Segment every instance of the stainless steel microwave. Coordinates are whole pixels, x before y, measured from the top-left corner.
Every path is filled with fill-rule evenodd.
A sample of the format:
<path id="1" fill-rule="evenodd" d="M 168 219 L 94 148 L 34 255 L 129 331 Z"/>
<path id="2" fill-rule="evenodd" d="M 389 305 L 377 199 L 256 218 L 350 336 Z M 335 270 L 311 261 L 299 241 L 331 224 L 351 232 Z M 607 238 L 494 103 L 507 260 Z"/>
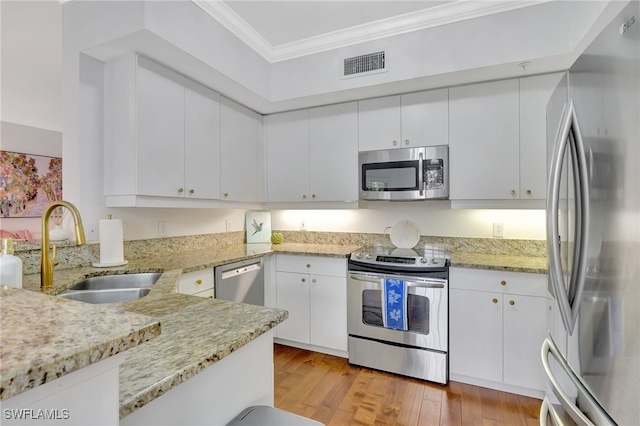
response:
<path id="1" fill-rule="evenodd" d="M 443 145 L 438 146 L 359 152 L 359 178 L 360 200 L 406 200 L 449 199 L 448 146 Z"/>

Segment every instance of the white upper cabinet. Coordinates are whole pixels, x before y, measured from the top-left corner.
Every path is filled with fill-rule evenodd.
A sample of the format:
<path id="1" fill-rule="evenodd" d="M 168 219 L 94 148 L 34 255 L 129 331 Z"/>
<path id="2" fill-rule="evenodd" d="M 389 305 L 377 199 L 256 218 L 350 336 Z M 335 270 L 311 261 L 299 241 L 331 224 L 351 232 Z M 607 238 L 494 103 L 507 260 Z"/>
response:
<path id="1" fill-rule="evenodd" d="M 333 202 L 357 200 L 357 103 L 347 103 L 270 115 L 266 119 L 267 133 L 267 202 Z"/>
<path id="2" fill-rule="evenodd" d="M 137 196 L 203 199 L 219 199 L 219 174 L 211 165 L 220 162 L 220 95 L 148 59 L 131 54 L 105 65 L 105 99 L 104 188 L 108 206 L 140 205 Z"/>
<path id="3" fill-rule="evenodd" d="M 269 115 L 266 122 L 267 130 L 267 202 L 288 202 L 305 201 L 309 195 L 309 109 Z"/>
<path id="4" fill-rule="evenodd" d="M 263 169 L 260 165 L 262 156 L 260 144 L 260 115 L 230 100 L 223 97 L 221 103 L 221 161 L 220 165 L 221 177 L 221 191 L 223 200 L 246 202 L 252 202 L 259 201 L 258 183 L 262 176 Z"/>
<path id="5" fill-rule="evenodd" d="M 451 184 L 450 199 L 455 200 L 536 200 L 543 203 L 546 195 L 546 105 L 562 74 L 547 75 L 469 85 L 450 89 L 449 115 L 450 147 L 450 180 Z"/>
<path id="6" fill-rule="evenodd" d="M 485 200 L 518 198 L 519 194 L 519 107 L 518 80 L 506 80 L 451 88 L 450 93 L 449 123 L 450 139 L 450 199 L 478 199 Z"/>
<path id="7" fill-rule="evenodd" d="M 358 102 L 359 151 L 364 151 L 411 147 L 443 145 L 448 144 L 448 89 L 439 89 L 394 96 L 364 100 Z"/>
<path id="8" fill-rule="evenodd" d="M 547 167 L 547 124 L 546 109 L 552 94 L 564 75 L 564 73 L 551 74 L 524 78 L 520 79 L 520 198 L 525 199 L 546 199 Z"/>
<path id="9" fill-rule="evenodd" d="M 220 148 L 220 95 L 210 89 L 190 80 L 185 80 L 185 197 L 193 198 L 220 199 L 220 172 L 218 168 L 211 166 L 220 164 Z"/>
<path id="10" fill-rule="evenodd" d="M 346 103 L 310 109 L 310 144 L 309 148 L 310 156 L 310 187 L 311 199 L 317 201 L 354 201 L 358 199 L 358 133 L 357 102 Z"/>

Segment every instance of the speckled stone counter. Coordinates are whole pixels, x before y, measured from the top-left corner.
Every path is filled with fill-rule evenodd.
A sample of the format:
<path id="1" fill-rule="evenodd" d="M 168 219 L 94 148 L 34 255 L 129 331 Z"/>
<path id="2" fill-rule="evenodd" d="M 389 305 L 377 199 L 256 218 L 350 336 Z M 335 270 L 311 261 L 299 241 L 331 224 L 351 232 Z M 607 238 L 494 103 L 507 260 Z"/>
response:
<path id="1" fill-rule="evenodd" d="M 452 253 L 451 258 L 451 266 L 456 267 L 460 267 L 497 270 L 532 273 L 546 274 L 548 271 L 547 257 L 503 255 L 478 253 Z"/>
<path id="2" fill-rule="evenodd" d="M 157 319 L 133 313 L 111 306 L 90 305 L 0 285 L 0 400 L 5 400 L 62 376 L 95 363 L 144 343 L 160 334 L 160 324 Z"/>

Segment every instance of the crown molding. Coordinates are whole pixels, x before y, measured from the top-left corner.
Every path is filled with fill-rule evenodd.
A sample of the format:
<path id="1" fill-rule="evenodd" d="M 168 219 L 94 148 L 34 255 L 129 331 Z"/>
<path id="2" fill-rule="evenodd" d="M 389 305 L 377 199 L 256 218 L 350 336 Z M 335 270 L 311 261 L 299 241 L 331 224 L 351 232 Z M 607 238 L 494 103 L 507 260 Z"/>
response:
<path id="1" fill-rule="evenodd" d="M 456 1 L 413 12 L 336 31 L 290 43 L 273 46 L 238 15 L 222 0 L 191 0 L 198 6 L 264 58 L 271 63 L 282 61 L 326 51 L 443 25 L 540 4 L 554 0 L 513 0 L 491 1 Z"/>

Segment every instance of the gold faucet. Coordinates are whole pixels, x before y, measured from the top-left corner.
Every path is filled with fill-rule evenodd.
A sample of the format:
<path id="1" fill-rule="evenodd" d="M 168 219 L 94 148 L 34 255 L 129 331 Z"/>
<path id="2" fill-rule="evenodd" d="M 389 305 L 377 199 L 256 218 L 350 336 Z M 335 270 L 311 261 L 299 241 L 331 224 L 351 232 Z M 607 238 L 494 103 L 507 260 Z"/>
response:
<path id="1" fill-rule="evenodd" d="M 56 246 L 54 243 L 52 257 L 50 257 L 49 250 L 49 235 L 48 224 L 51 213 L 57 207 L 65 207 L 70 211 L 73 217 L 75 225 L 75 235 L 76 245 L 82 245 L 86 243 L 84 231 L 80 214 L 76 207 L 67 201 L 60 200 L 52 202 L 44 211 L 42 217 L 42 234 L 41 257 L 41 289 L 49 289 L 53 287 L 53 266 L 59 263 L 56 257 Z"/>

